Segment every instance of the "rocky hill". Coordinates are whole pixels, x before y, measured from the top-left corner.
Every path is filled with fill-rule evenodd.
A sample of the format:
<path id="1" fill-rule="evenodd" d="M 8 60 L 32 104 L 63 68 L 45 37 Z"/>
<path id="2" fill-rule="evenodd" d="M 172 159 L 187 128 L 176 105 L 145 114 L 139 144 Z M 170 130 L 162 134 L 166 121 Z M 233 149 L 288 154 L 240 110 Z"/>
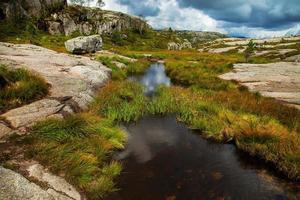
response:
<path id="1" fill-rule="evenodd" d="M 1 0 L 0 3 L 0 19 L 9 19 L 27 17 L 39 17 L 55 10 L 59 10 L 63 8 L 63 7 L 68 4 L 66 0 Z"/>
<path id="2" fill-rule="evenodd" d="M 116 30 L 119 31 L 129 29 L 133 29 L 142 31 L 150 26 L 147 23 L 141 19 L 137 17 L 118 12 L 104 10 L 97 8 L 90 8 L 78 6 L 69 6 L 64 9 L 58 12 L 52 13 L 49 17 L 45 18 L 45 23 L 48 30 L 50 34 L 61 34 L 70 35 L 76 32 L 84 35 L 97 34 L 107 33 L 111 33 Z"/>
<path id="3" fill-rule="evenodd" d="M 0 2 L 0 20 L 15 20 L 20 21 L 20 19 L 29 19 L 37 24 L 38 28 L 47 31 L 51 34 L 60 34 L 71 35 L 74 33 L 78 33 L 84 35 L 108 33 L 111 33 L 115 30 L 135 29 L 141 31 L 150 26 L 147 23 L 138 17 L 112 11 L 106 11 L 99 8 L 91 8 L 79 6 L 67 5 L 67 0 L 4 0 Z"/>

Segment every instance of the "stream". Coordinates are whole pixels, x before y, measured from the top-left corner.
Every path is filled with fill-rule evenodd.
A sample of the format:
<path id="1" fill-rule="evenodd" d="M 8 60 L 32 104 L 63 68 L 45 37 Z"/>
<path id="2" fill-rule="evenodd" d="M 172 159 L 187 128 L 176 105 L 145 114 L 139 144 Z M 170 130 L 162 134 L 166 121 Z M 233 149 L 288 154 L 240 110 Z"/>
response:
<path id="1" fill-rule="evenodd" d="M 238 151 L 234 145 L 230 144 L 219 144 L 210 142 L 204 139 L 198 134 L 190 130 L 183 124 L 176 121 L 175 115 L 168 115 L 166 116 L 147 116 L 135 123 L 127 124 L 124 128 L 129 135 L 125 150 L 116 155 L 115 159 L 120 160 L 123 164 L 123 170 L 117 184 L 119 190 L 109 196 L 107 199 L 116 200 L 198 200 L 215 199 L 219 200 L 224 199 L 258 200 L 265 199 L 300 199 L 300 186 L 285 180 L 276 175 L 265 165 L 255 159 L 248 156 Z M 152 64 L 143 76 L 130 78 L 131 81 L 137 81 L 145 86 L 146 95 L 152 95 L 156 87 L 161 84 L 170 86 L 171 82 L 165 73 L 164 64 Z"/>

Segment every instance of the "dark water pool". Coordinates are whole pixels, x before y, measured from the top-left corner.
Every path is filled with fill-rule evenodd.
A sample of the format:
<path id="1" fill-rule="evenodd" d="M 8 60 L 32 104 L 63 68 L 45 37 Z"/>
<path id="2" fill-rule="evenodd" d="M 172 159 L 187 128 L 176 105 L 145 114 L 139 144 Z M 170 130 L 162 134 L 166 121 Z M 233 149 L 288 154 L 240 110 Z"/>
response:
<path id="1" fill-rule="evenodd" d="M 231 199 L 251 200 L 276 199 L 300 199 L 300 189 L 299 185 L 292 184 L 270 173 L 265 166 L 261 164 L 256 160 L 242 154 L 237 151 L 234 145 L 228 144 L 217 144 L 209 142 L 203 139 L 196 133 L 188 129 L 185 125 L 176 122 L 175 115 L 163 116 L 165 117 L 153 116 L 148 116 L 135 123 L 127 125 L 123 128 L 128 132 L 129 138 L 125 150 L 114 157 L 122 161 L 124 168 L 117 185 L 120 190 L 112 194 L 108 199 L 117 200 L 173 200 L 178 199 L 182 200 Z M 152 85 L 163 84 L 170 85 L 170 82 L 165 74 L 157 77 L 150 77 L 164 72 L 162 64 L 157 65 L 152 65 L 146 74 L 147 77 L 136 79 L 141 81 L 146 87 L 151 84 L 151 88 L 146 91 L 152 91 Z"/>

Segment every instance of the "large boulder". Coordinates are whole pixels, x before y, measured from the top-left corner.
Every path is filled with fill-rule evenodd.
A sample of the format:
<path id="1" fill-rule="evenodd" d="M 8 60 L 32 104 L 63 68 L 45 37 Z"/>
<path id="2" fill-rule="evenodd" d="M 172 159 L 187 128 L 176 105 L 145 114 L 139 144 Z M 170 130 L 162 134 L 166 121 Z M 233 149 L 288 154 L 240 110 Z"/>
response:
<path id="1" fill-rule="evenodd" d="M 91 36 L 82 36 L 75 38 L 69 40 L 65 42 L 65 46 L 68 52 L 75 54 L 93 53 L 97 51 L 101 50 L 103 43 L 102 44 L 102 39 L 100 35 L 93 35 Z"/>

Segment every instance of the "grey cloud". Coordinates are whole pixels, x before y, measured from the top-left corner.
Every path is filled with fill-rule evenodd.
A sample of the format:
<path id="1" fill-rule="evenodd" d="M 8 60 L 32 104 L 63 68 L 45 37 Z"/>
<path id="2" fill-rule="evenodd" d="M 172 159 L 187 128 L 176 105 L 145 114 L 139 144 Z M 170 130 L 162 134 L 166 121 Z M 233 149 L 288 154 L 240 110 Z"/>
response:
<path id="1" fill-rule="evenodd" d="M 181 7 L 192 7 L 203 11 L 213 18 L 219 20 L 231 23 L 236 23 L 251 27 L 257 27 L 272 28 L 281 27 L 289 23 L 290 25 L 297 22 L 300 23 L 300 4 L 299 0 L 178 0 Z"/>

